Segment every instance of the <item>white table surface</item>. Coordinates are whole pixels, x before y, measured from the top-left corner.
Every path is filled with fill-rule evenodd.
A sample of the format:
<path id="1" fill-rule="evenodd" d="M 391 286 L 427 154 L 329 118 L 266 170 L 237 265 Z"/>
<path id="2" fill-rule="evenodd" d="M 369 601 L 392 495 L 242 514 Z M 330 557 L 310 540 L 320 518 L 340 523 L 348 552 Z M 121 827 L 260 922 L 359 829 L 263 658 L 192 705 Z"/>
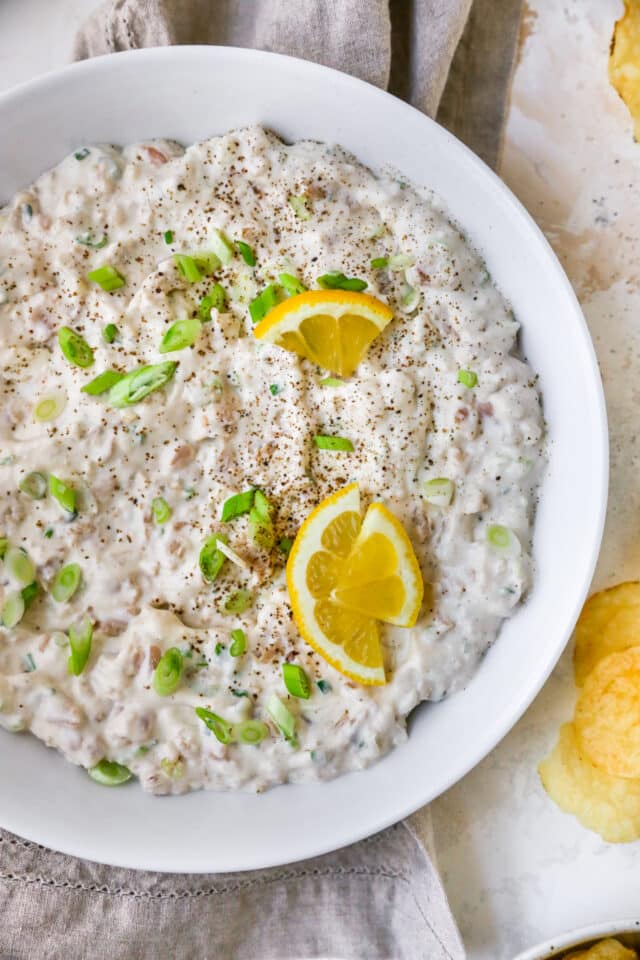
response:
<path id="1" fill-rule="evenodd" d="M 542 227 L 564 264 L 583 305 L 597 350 L 606 390 L 611 432 L 612 480 L 608 522 L 595 587 L 640 575 L 640 443 L 636 441 L 640 385 L 640 145 L 634 143 L 628 114 L 607 81 L 607 53 L 612 26 L 622 7 L 621 0 L 527 0 L 520 55 L 515 77 L 501 175 Z M 560 811 L 545 797 L 535 767 L 554 741 L 560 723 L 571 714 L 574 695 L 569 650 L 541 694 L 517 727 L 481 765 L 432 805 L 439 861 L 450 900 L 472 960 L 510 960 L 519 950 L 575 926 L 627 916 L 640 917 L 640 844 L 609 846 Z M 99 0 L 0 0 L 0 90 L 68 62 L 74 30 Z"/>

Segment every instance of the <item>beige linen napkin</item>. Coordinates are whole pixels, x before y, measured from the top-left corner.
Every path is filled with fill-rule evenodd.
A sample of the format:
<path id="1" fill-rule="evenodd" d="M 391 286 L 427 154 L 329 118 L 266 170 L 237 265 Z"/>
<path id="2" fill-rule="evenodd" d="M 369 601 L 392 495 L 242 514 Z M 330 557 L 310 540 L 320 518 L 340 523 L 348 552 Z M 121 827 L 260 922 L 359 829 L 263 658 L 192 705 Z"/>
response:
<path id="1" fill-rule="evenodd" d="M 217 960 L 279 960 L 286 958 L 341 958 L 351 960 L 462 960 L 464 952 L 434 861 L 428 811 L 422 811 L 408 821 L 340 852 L 282 868 L 232 875 L 166 875 L 112 868 L 70 858 L 0 831 L 0 956 L 5 960 L 104 958 L 130 960 L 211 958 Z M 499 155 L 501 132 L 518 29 L 520 0 L 476 0 L 469 18 L 470 0 L 109 0 L 98 9 L 77 37 L 74 53 L 77 59 L 130 48 L 177 43 L 212 43 L 262 48 L 295 55 L 335 67 L 392 90 L 432 116 L 440 105 L 439 118 L 494 166 Z"/>

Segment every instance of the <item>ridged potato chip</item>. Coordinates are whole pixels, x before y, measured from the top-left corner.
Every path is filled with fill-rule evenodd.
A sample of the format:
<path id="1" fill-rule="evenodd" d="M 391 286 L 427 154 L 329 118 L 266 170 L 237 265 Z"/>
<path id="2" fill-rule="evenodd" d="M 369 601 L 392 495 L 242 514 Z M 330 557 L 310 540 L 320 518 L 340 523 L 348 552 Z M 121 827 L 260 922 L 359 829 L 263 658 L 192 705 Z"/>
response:
<path id="1" fill-rule="evenodd" d="M 625 10 L 622 18 L 616 22 L 612 39 L 609 61 L 609 78 L 612 85 L 626 104 L 634 121 L 635 139 L 640 141 L 640 6 L 636 0 L 625 0 Z"/>
<path id="2" fill-rule="evenodd" d="M 574 660 L 575 678 L 577 686 L 582 686 L 588 675 L 600 660 L 612 653 L 624 650 L 632 646 L 640 645 L 640 582 L 633 581 L 623 583 L 595 594 L 589 598 L 584 607 L 576 626 Z"/>
<path id="3" fill-rule="evenodd" d="M 629 842 L 640 838 L 640 779 L 634 780 L 612 777 L 595 767 L 580 751 L 573 723 L 566 723 L 561 728 L 558 742 L 550 755 L 539 764 L 538 771 L 544 788 L 554 802 L 566 812 L 574 815 L 586 827 L 596 832 L 605 840 L 612 843 Z"/>
<path id="4" fill-rule="evenodd" d="M 576 733 L 581 750 L 597 767 L 614 777 L 640 778 L 640 647 L 636 646 L 622 652 L 612 654 L 600 661 L 586 679 L 575 708 L 574 721 Z"/>
<path id="5" fill-rule="evenodd" d="M 622 945 L 619 941 L 612 939 L 606 939 L 594 945 L 590 949 L 569 955 L 566 960 L 582 958 L 585 960 L 638 960 L 637 955 L 635 951 Z"/>

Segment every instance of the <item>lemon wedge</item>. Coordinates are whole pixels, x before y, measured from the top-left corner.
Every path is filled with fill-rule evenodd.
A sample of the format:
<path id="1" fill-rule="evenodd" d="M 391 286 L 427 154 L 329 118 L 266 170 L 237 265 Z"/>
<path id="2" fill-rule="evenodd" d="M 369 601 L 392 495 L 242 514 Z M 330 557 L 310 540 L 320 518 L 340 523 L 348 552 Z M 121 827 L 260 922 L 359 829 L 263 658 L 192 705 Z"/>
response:
<path id="1" fill-rule="evenodd" d="M 400 521 L 381 503 L 372 503 L 362 519 L 358 484 L 354 483 L 329 496 L 305 520 L 294 542 L 287 565 L 287 582 L 293 614 L 301 636 L 328 662 L 343 674 L 363 684 L 380 685 L 386 682 L 378 625 L 380 621 L 404 627 L 414 626 L 422 604 L 424 588 L 421 572 L 410 540 Z"/>
<path id="2" fill-rule="evenodd" d="M 288 298 L 273 308 L 254 329 L 254 335 L 257 339 L 273 343 L 310 360 L 325 369 L 344 377 L 351 375 L 365 355 L 371 343 L 393 318 L 393 312 L 390 307 L 371 295 L 343 290 L 311 290 Z"/>

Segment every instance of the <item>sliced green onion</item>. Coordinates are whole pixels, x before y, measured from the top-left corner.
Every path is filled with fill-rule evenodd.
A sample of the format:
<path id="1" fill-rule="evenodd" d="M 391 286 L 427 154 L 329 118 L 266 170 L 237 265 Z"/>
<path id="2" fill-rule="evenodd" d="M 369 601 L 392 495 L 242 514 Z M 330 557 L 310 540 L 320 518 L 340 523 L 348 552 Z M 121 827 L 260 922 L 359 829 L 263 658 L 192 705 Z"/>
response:
<path id="1" fill-rule="evenodd" d="M 219 656 L 226 648 L 225 645 L 220 642 L 217 642 L 215 646 L 215 654 Z"/>
<path id="2" fill-rule="evenodd" d="M 282 663 L 282 669 L 283 679 L 288 692 L 293 696 L 304 699 L 309 699 L 311 688 L 308 677 L 303 668 L 298 665 L 291 663 Z"/>
<path id="3" fill-rule="evenodd" d="M 236 246 L 246 264 L 251 267 L 256 266 L 256 257 L 254 252 L 250 245 L 242 241 L 237 241 Z"/>
<path id="4" fill-rule="evenodd" d="M 214 229 L 208 239 L 208 244 L 211 248 L 213 252 L 218 258 L 222 264 L 226 264 L 230 263 L 234 252 L 232 244 L 220 230 Z"/>
<path id="5" fill-rule="evenodd" d="M 516 555 L 520 553 L 521 549 L 520 542 L 515 534 L 506 526 L 494 524 L 488 527 L 486 533 L 486 537 L 489 544 L 492 548 L 499 552 L 511 555 Z"/>
<path id="6" fill-rule="evenodd" d="M 293 545 L 293 540 L 285 537 L 281 538 L 278 544 L 278 547 L 283 554 L 288 557 L 290 552 Z"/>
<path id="7" fill-rule="evenodd" d="M 37 402 L 34 408 L 34 418 L 40 422 L 49 422 L 57 418 L 65 408 L 67 399 L 66 395 L 62 392 L 59 392 L 46 396 Z"/>
<path id="8" fill-rule="evenodd" d="M 274 536 L 272 515 L 273 513 L 273 507 L 268 499 L 262 491 L 255 490 L 254 504 L 249 514 L 249 532 L 252 539 L 260 548 L 267 550 L 271 550 L 274 543 Z"/>
<path id="9" fill-rule="evenodd" d="M 478 380 L 477 374 L 472 371 L 464 369 L 460 369 L 457 376 L 457 380 L 466 387 L 470 389 L 476 387 Z"/>
<path id="10" fill-rule="evenodd" d="M 68 661 L 68 672 L 76 676 L 82 673 L 90 655 L 92 642 L 93 630 L 93 626 L 89 618 L 86 615 L 79 624 L 70 627 L 69 632 L 70 655 Z"/>
<path id="11" fill-rule="evenodd" d="M 83 338 L 69 327 L 63 325 L 58 332 L 58 340 L 63 354 L 69 362 L 82 368 L 90 367 L 94 361 L 94 354 L 92 349 Z"/>
<path id="12" fill-rule="evenodd" d="M 4 563 L 7 573 L 22 587 L 33 582 L 35 575 L 35 565 L 24 549 L 16 547 L 9 547 L 4 556 Z"/>
<path id="13" fill-rule="evenodd" d="M 224 612 L 231 614 L 241 614 L 251 607 L 253 600 L 253 596 L 251 592 L 246 589 L 242 588 L 234 592 L 227 600 L 224 605 Z"/>
<path id="14" fill-rule="evenodd" d="M 202 298 L 199 305 L 200 316 L 201 322 L 209 322 L 211 319 L 211 312 L 214 308 L 219 312 L 223 312 L 226 302 L 226 294 L 224 289 L 220 283 L 216 283 L 209 294 Z"/>
<path id="15" fill-rule="evenodd" d="M 54 532 L 53 528 L 50 527 L 45 529 L 44 534 L 45 538 L 50 539 L 53 537 Z"/>
<path id="16" fill-rule="evenodd" d="M 354 448 L 353 444 L 349 439 L 338 436 L 315 435 L 312 439 L 318 449 L 325 450 L 343 452 L 353 452 Z"/>
<path id="17" fill-rule="evenodd" d="M 452 502 L 454 491 L 454 482 L 446 478 L 435 478 L 424 482 L 423 486 L 424 496 L 427 501 L 435 506 L 442 508 L 446 507 Z"/>
<path id="18" fill-rule="evenodd" d="M 74 562 L 61 568 L 57 573 L 53 581 L 51 589 L 51 595 L 56 602 L 68 602 L 76 592 L 80 586 L 82 579 L 82 572 L 80 566 Z"/>
<path id="19" fill-rule="evenodd" d="M 81 391 L 92 396 L 104 393 L 121 380 L 123 379 L 124 374 L 111 369 L 103 372 L 82 387 Z"/>
<path id="20" fill-rule="evenodd" d="M 331 271 L 318 278 L 318 285 L 324 289 L 339 289 L 358 292 L 365 290 L 368 286 L 367 282 L 358 278 L 349 278 L 339 271 Z"/>
<path id="21" fill-rule="evenodd" d="M 250 693 L 246 690 L 232 689 L 231 687 L 230 692 L 234 697 L 240 698 L 248 698 Z"/>
<path id="22" fill-rule="evenodd" d="M 278 292 L 277 287 L 273 284 L 269 284 L 249 305 L 249 310 L 252 321 L 255 324 L 261 321 L 267 314 L 272 309 L 277 305 L 278 299 Z"/>
<path id="23" fill-rule="evenodd" d="M 36 671 L 36 664 L 33 656 L 31 652 L 29 652 L 23 657 L 24 668 L 24 672 L 30 673 Z"/>
<path id="24" fill-rule="evenodd" d="M 160 353 L 166 353 L 181 350 L 191 346 L 196 342 L 201 330 L 201 321 L 196 318 L 188 318 L 190 319 L 179 320 L 175 322 L 167 329 L 162 338 L 159 348 Z"/>
<path id="25" fill-rule="evenodd" d="M 332 687 L 328 680 L 320 679 L 317 683 L 318 688 L 322 694 L 328 694 L 332 689 Z"/>
<path id="26" fill-rule="evenodd" d="M 255 490 L 253 489 L 232 496 L 225 501 L 222 508 L 221 521 L 227 522 L 237 517 L 250 512 L 253 506 L 255 497 Z"/>
<path id="27" fill-rule="evenodd" d="M 288 198 L 288 202 L 294 212 L 295 216 L 300 219 L 306 221 L 310 219 L 312 215 L 309 199 L 306 194 L 301 195 L 290 195 Z"/>
<path id="28" fill-rule="evenodd" d="M 225 561 L 225 556 L 218 548 L 218 541 L 227 542 L 227 538 L 221 535 L 213 535 L 205 540 L 199 555 L 199 565 L 204 580 L 209 583 L 215 581 Z"/>
<path id="29" fill-rule="evenodd" d="M 196 283 L 202 280 L 202 274 L 194 258 L 188 255 L 182 254 L 174 254 L 173 259 L 181 275 L 190 283 Z"/>
<path id="30" fill-rule="evenodd" d="M 92 233 L 90 231 L 85 234 L 76 236 L 75 241 L 80 244 L 95 249 L 103 249 L 108 243 L 108 235 L 103 233 L 99 239 L 95 239 Z"/>
<path id="31" fill-rule="evenodd" d="M 243 630 L 238 628 L 233 630 L 231 633 L 232 642 L 229 648 L 230 655 L 233 657 L 238 657 L 242 655 L 246 652 L 246 635 Z"/>
<path id="32" fill-rule="evenodd" d="M 172 514 L 171 509 L 164 498 L 160 497 L 155 497 L 151 503 L 151 509 L 154 521 L 157 525 L 162 525 L 168 521 Z"/>
<path id="33" fill-rule="evenodd" d="M 321 387 L 330 388 L 336 388 L 344 385 L 344 381 L 338 378 L 328 376 L 319 381 Z"/>
<path id="34" fill-rule="evenodd" d="M 230 744 L 233 740 L 233 725 L 218 715 L 202 707 L 195 708 L 196 714 L 214 734 L 219 741 L 224 744 Z"/>
<path id="35" fill-rule="evenodd" d="M 297 745 L 296 736 L 296 718 L 281 701 L 277 695 L 273 694 L 269 699 L 267 703 L 266 708 L 278 728 L 285 738 L 293 744 L 291 745 Z"/>
<path id="36" fill-rule="evenodd" d="M 282 286 L 290 296 L 298 295 L 304 292 L 308 289 L 298 278 L 291 274 L 287 273 L 280 273 L 278 279 Z"/>
<path id="37" fill-rule="evenodd" d="M 21 591 L 22 598 L 25 604 L 25 608 L 29 606 L 32 601 L 37 595 L 39 590 L 38 583 L 35 581 L 26 585 Z"/>
<path id="38" fill-rule="evenodd" d="M 211 275 L 221 267 L 221 261 L 215 254 L 208 251 L 199 250 L 195 253 L 194 257 L 197 267 L 203 275 Z"/>
<path id="39" fill-rule="evenodd" d="M 74 153 L 74 157 L 77 161 L 81 161 L 85 159 L 90 153 L 90 148 L 84 147 Z"/>
<path id="40" fill-rule="evenodd" d="M 184 765 L 182 761 L 178 759 L 172 760 L 168 757 L 164 757 L 161 761 L 161 767 L 165 774 L 175 780 L 182 778 L 184 775 Z"/>
<path id="41" fill-rule="evenodd" d="M 3 559 L 9 546 L 9 542 L 7 538 L 2 537 L 0 540 L 0 559 Z"/>
<path id="42" fill-rule="evenodd" d="M 414 264 L 414 260 L 411 255 L 399 253 L 392 255 L 388 258 L 388 264 L 390 270 L 398 271 L 406 269 Z"/>
<path id="43" fill-rule="evenodd" d="M 109 264 L 107 264 L 88 273 L 86 279 L 97 284 L 106 292 L 110 292 L 124 286 L 126 282 L 116 268 Z"/>
<path id="44" fill-rule="evenodd" d="M 76 510 L 76 495 L 74 489 L 52 474 L 49 474 L 49 492 L 60 505 L 63 509 L 71 514 L 75 514 Z"/>
<path id="45" fill-rule="evenodd" d="M 43 473 L 39 471 L 35 471 L 28 474 L 19 482 L 19 490 L 34 500 L 39 500 L 45 498 L 48 488 L 48 483 L 47 476 Z"/>
<path id="46" fill-rule="evenodd" d="M 88 770 L 88 774 L 93 780 L 101 785 L 112 787 L 121 785 L 132 779 L 132 773 L 127 767 L 116 762 L 102 759 L 98 764 Z"/>
<path id="47" fill-rule="evenodd" d="M 176 647 L 172 647 L 167 649 L 156 666 L 153 676 L 153 686 L 156 693 L 160 696 L 168 696 L 175 692 L 179 685 L 183 670 L 183 657 L 181 651 Z"/>
<path id="48" fill-rule="evenodd" d="M 268 736 L 269 729 L 265 723 L 255 720 L 247 720 L 233 726 L 233 736 L 239 742 L 249 745 L 257 745 Z"/>
<path id="49" fill-rule="evenodd" d="M 163 387 L 171 380 L 178 366 L 178 361 L 167 361 L 163 363 L 142 366 L 125 375 L 120 381 L 111 388 L 109 395 L 109 401 L 112 406 L 120 408 L 132 405 L 147 397 L 150 393 Z"/>
<path id="50" fill-rule="evenodd" d="M 417 309 L 421 301 L 422 295 L 419 290 L 408 284 L 404 284 L 401 296 L 401 302 L 405 312 L 410 313 Z"/>
<path id="51" fill-rule="evenodd" d="M 20 591 L 16 591 L 7 595 L 0 612 L 0 618 L 4 627 L 8 629 L 14 628 L 23 618 L 25 611 L 25 602 Z"/>
<path id="52" fill-rule="evenodd" d="M 281 392 L 281 388 L 276 384 L 272 384 L 269 386 L 269 390 L 272 395 L 272 396 L 276 396 Z"/>
<path id="53" fill-rule="evenodd" d="M 241 557 L 226 543 L 219 539 L 218 544 L 218 550 L 225 555 L 225 557 L 240 568 L 245 570 L 249 569 L 249 566 L 245 560 Z"/>
<path id="54" fill-rule="evenodd" d="M 164 232 L 164 240 L 165 244 L 169 245 L 173 243 L 174 236 L 173 231 L 169 230 L 168 230 Z"/>
<path id="55" fill-rule="evenodd" d="M 371 259 L 370 264 L 373 269 L 382 269 L 386 268 L 389 264 L 388 258 L 384 257 L 379 257 Z"/>
<path id="56" fill-rule="evenodd" d="M 119 328 L 114 324 L 109 322 L 104 328 L 102 333 L 103 339 L 106 343 L 110 344 L 119 339 L 120 335 Z"/>

